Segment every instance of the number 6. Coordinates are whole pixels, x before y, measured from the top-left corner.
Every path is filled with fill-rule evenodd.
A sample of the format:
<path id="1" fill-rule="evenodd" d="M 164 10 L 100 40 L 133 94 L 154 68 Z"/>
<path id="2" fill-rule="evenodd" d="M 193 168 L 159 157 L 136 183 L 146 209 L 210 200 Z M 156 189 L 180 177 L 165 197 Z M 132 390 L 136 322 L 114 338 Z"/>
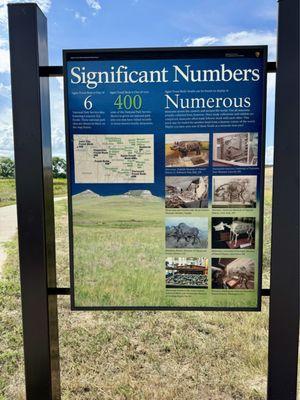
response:
<path id="1" fill-rule="evenodd" d="M 86 110 L 91 110 L 93 106 L 93 104 L 91 100 L 89 100 L 91 97 L 91 95 L 87 97 L 86 98 L 84 101 L 84 106 Z"/>

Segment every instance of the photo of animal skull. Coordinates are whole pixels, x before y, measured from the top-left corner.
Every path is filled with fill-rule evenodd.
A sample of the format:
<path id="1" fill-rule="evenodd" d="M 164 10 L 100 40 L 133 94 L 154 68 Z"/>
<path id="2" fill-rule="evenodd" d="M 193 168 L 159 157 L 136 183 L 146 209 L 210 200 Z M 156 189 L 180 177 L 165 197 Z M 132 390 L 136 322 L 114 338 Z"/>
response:
<path id="1" fill-rule="evenodd" d="M 165 161 L 166 167 L 206 167 L 209 162 L 209 134 L 165 134 Z"/>
<path id="2" fill-rule="evenodd" d="M 213 258 L 212 261 L 211 273 L 212 283 L 212 289 L 244 289 L 253 290 L 255 283 L 255 260 L 248 258 Z"/>
<path id="3" fill-rule="evenodd" d="M 213 176 L 213 192 L 212 206 L 215 208 L 230 207 L 245 208 L 256 208 L 257 176 Z"/>
<path id="4" fill-rule="evenodd" d="M 243 132 L 239 133 L 214 133 L 213 138 L 213 166 L 257 166 L 258 162 L 258 133 L 246 133 Z"/>
<path id="5" fill-rule="evenodd" d="M 255 248 L 255 218 L 251 217 L 240 218 L 216 217 L 212 217 L 212 248 L 216 249 L 220 248 L 227 249 L 225 248 L 236 249 L 251 249 Z"/>
<path id="6" fill-rule="evenodd" d="M 208 176 L 177 176 L 171 177 L 166 177 L 165 190 L 165 208 L 208 208 Z"/>
<path id="7" fill-rule="evenodd" d="M 193 218 L 187 217 L 167 217 L 165 223 L 165 236 L 166 248 L 207 248 L 208 244 L 208 218 L 204 217 L 197 217 Z"/>

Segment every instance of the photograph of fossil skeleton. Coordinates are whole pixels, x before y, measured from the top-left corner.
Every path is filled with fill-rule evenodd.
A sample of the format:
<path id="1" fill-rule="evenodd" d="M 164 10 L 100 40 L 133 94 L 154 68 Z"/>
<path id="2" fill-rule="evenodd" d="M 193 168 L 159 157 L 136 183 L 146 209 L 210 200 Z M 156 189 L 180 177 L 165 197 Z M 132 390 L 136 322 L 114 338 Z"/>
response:
<path id="1" fill-rule="evenodd" d="M 165 208 L 208 208 L 208 176 L 185 176 L 183 177 L 179 176 L 171 177 L 166 177 L 165 192 Z"/>
<path id="2" fill-rule="evenodd" d="M 165 226 L 166 248 L 207 248 L 208 242 L 208 218 L 204 217 L 170 217 L 166 219 Z"/>
<path id="3" fill-rule="evenodd" d="M 255 248 L 255 218 L 251 217 L 240 218 L 216 217 L 212 217 L 212 248 L 219 249 L 217 248 L 230 249 L 251 249 Z"/>
<path id="4" fill-rule="evenodd" d="M 213 258 L 212 261 L 211 273 L 212 283 L 212 289 L 254 289 L 255 264 L 254 260 L 247 258 Z"/>
<path id="5" fill-rule="evenodd" d="M 257 176 L 213 176 L 212 207 L 217 208 L 235 208 L 233 207 L 242 208 L 255 208 L 256 206 Z"/>
<path id="6" fill-rule="evenodd" d="M 208 259 L 204 257 L 190 257 L 192 258 L 180 257 L 176 258 L 170 257 L 166 257 L 166 288 L 179 287 L 202 288 L 208 288 Z"/>
<path id="7" fill-rule="evenodd" d="M 165 134 L 165 157 L 166 167 L 207 167 L 209 160 L 209 134 Z"/>
<path id="8" fill-rule="evenodd" d="M 213 166 L 257 166 L 258 160 L 258 133 L 215 133 L 213 136 Z"/>

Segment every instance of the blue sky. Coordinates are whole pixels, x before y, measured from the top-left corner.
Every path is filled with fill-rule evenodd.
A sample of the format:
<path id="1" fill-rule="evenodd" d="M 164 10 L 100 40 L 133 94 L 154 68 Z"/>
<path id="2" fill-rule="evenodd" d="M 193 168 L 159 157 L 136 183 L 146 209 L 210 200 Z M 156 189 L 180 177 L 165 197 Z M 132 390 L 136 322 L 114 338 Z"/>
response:
<path id="1" fill-rule="evenodd" d="M 191 0 L 185 1 L 177 0 L 41 0 L 36 2 L 48 17 L 49 51 L 50 63 L 54 65 L 62 65 L 62 49 L 78 48 L 143 47 L 210 45 L 239 45 L 269 44 L 269 60 L 276 61 L 276 44 L 277 0 Z M 12 127 L 7 18 L 7 1 L 1 0 L 0 5 L 0 156 L 13 156 L 13 140 Z M 54 77 L 51 81 L 51 110 L 53 154 L 63 156 L 65 152 L 62 79 Z M 268 88 L 267 136 L 266 162 L 271 164 L 273 153 L 275 75 L 269 73 Z"/>

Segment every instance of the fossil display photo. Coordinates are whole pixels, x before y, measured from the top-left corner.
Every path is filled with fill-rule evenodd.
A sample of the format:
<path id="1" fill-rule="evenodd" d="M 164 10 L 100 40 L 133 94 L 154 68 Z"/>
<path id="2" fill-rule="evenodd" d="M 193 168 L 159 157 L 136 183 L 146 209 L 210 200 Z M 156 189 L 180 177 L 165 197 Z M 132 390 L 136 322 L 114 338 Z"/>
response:
<path id="1" fill-rule="evenodd" d="M 257 166 L 258 162 L 258 133 L 245 133 L 242 132 L 238 133 L 214 133 L 213 142 L 213 166 Z"/>
<path id="2" fill-rule="evenodd" d="M 233 207 L 242 208 L 255 208 L 256 206 L 257 176 L 213 176 L 213 195 L 212 206 L 215 208 L 235 208 Z"/>
<path id="3" fill-rule="evenodd" d="M 166 218 L 166 248 L 185 248 L 189 249 L 198 248 L 207 248 L 208 244 L 208 218 L 202 217 L 204 218 L 198 217 L 194 218 L 186 217 L 178 217 L 174 218 Z"/>
<path id="4" fill-rule="evenodd" d="M 204 257 L 193 257 L 189 258 L 183 257 L 174 258 L 169 256 L 166 260 L 166 287 L 169 288 L 175 287 L 206 288 L 208 287 L 208 259 Z"/>
<path id="5" fill-rule="evenodd" d="M 195 176 L 189 176 L 183 177 L 177 176 L 175 177 L 166 177 L 166 183 L 165 204 L 166 208 L 208 208 L 208 176 L 202 176 L 199 177 Z"/>
<path id="6" fill-rule="evenodd" d="M 247 217 L 243 218 L 237 217 L 232 218 L 224 217 L 212 217 L 212 248 L 217 249 L 255 249 L 255 218 L 251 217 Z"/>
<path id="7" fill-rule="evenodd" d="M 254 289 L 255 263 L 253 259 L 247 258 L 213 258 L 212 261 L 211 273 L 212 285 L 212 289 Z"/>
<path id="8" fill-rule="evenodd" d="M 166 167 L 204 167 L 208 166 L 209 160 L 209 134 L 166 134 L 165 139 L 165 147 Z"/>

